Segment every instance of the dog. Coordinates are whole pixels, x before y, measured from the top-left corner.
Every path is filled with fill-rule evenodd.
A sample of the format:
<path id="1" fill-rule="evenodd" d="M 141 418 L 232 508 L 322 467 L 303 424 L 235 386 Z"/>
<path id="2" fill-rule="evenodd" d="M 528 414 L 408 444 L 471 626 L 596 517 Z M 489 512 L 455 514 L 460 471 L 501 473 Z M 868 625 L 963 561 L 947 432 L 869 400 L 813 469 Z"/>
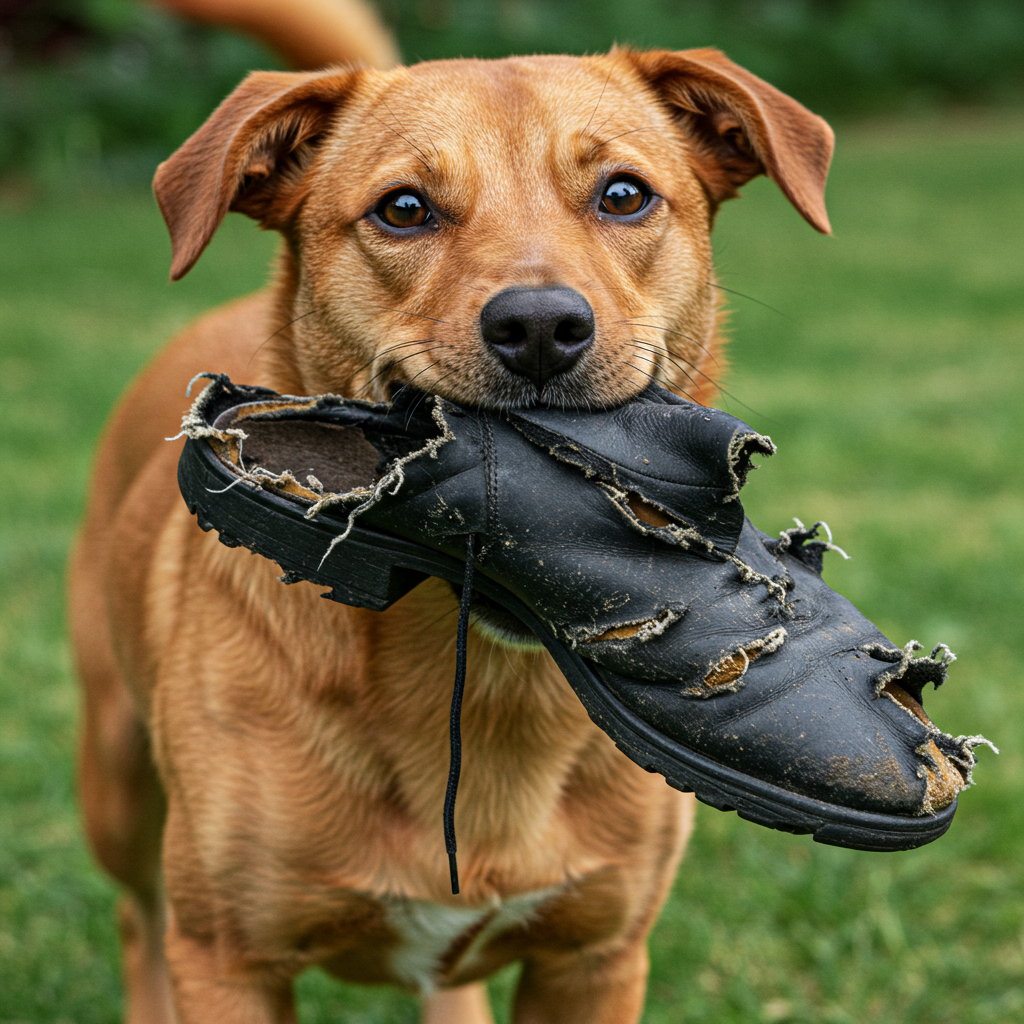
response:
<path id="1" fill-rule="evenodd" d="M 407 383 L 467 405 L 610 407 L 639 393 L 652 379 L 703 404 L 711 400 L 722 360 L 709 233 L 719 206 L 756 174 L 767 173 L 814 229 L 830 231 L 823 198 L 833 134 L 823 120 L 715 51 L 613 51 L 607 55 L 443 61 L 384 71 L 351 68 L 251 74 L 157 173 L 154 189 L 172 237 L 172 279 L 188 272 L 229 210 L 241 211 L 284 238 L 272 287 L 209 313 L 179 336 L 137 379 L 110 421 L 98 455 L 87 517 L 72 561 L 71 621 L 85 698 L 79 786 L 88 836 L 99 862 L 124 887 L 118 910 L 131 1024 L 293 1022 L 292 979 L 314 964 L 349 982 L 397 984 L 424 994 L 424 1021 L 481 1024 L 491 1021 L 483 980 L 506 963 L 523 962 L 512 1014 L 517 1024 L 623 1024 L 640 1019 L 647 971 L 646 937 L 667 894 L 692 825 L 694 801 L 630 762 L 592 722 L 548 655 L 520 630 L 480 606 L 469 643 L 459 817 L 461 895 L 452 897 L 440 825 L 448 759 L 448 719 L 458 605 L 450 585 L 431 579 L 380 614 L 323 601 L 316 585 L 279 583 L 277 566 L 201 532 L 176 491 L 177 430 L 186 382 L 204 369 L 297 395 L 327 393 L 384 400 Z M 527 307 L 517 314 L 527 356 L 506 359 L 480 332 L 481 311 L 497 294 L 573 295 L 593 312 L 593 334 L 568 346 Z"/>

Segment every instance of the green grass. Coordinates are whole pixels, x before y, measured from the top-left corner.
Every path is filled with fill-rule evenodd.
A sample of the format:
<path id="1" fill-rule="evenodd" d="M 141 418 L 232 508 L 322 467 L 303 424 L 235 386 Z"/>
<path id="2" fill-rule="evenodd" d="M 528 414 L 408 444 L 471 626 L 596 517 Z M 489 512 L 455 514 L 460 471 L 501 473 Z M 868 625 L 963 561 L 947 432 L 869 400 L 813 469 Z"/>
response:
<path id="1" fill-rule="evenodd" d="M 829 195 L 836 237 L 817 238 L 764 180 L 723 212 L 716 239 L 722 284 L 759 300 L 733 297 L 730 395 L 721 404 L 774 437 L 780 453 L 751 478 L 744 501 L 756 523 L 774 533 L 795 517 L 828 520 L 851 561 L 830 557 L 826 576 L 896 640 L 947 641 L 961 656 L 947 685 L 928 702 L 938 722 L 954 732 L 985 732 L 1003 749 L 999 758 L 982 749 L 977 788 L 965 794 L 949 835 L 912 854 L 874 855 L 825 848 L 701 807 L 693 843 L 654 936 L 647 1024 L 795 1022 L 830 1024 L 998 1024 L 1024 1016 L 1024 871 L 1018 847 L 1023 832 L 1020 668 L 1024 523 L 1019 436 L 1022 336 L 1019 172 L 1024 160 L 1020 121 L 884 125 L 842 133 Z M 0 1021 L 91 1024 L 119 1018 L 119 981 L 111 886 L 87 857 L 75 816 L 73 760 L 77 700 L 63 628 L 64 558 L 82 509 L 91 451 L 108 409 L 131 375 L 173 330 L 206 307 L 260 285 L 275 245 L 240 217 L 230 220 L 191 276 L 172 288 L 165 283 L 169 244 L 149 197 L 130 194 L 42 200 L 0 211 L 0 764 Z M 346 988 L 313 974 L 300 982 L 303 1022 L 412 1022 L 415 1004 L 404 996 Z"/>

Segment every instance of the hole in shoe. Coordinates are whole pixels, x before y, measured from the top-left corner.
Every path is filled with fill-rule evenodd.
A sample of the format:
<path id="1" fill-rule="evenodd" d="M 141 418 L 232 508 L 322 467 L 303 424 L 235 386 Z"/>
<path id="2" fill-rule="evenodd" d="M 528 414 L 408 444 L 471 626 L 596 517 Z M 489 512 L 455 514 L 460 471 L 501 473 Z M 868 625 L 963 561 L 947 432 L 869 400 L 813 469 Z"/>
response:
<path id="1" fill-rule="evenodd" d="M 626 503 L 636 518 L 647 525 L 660 528 L 672 525 L 675 521 L 659 508 L 648 502 L 636 492 L 627 492 Z"/>
<path id="2" fill-rule="evenodd" d="M 612 627 L 597 635 L 585 637 L 585 643 L 631 639 L 635 638 L 642 642 L 662 634 L 668 626 L 679 619 L 685 609 L 666 608 L 650 619 L 627 623 Z"/>
<path id="3" fill-rule="evenodd" d="M 703 678 L 701 686 L 683 690 L 684 694 L 705 697 L 725 692 L 733 692 L 740 688 L 742 681 L 750 664 L 760 656 L 772 653 L 781 647 L 787 635 L 786 630 L 780 627 L 767 635 L 726 654 L 711 666 Z"/>
<path id="4" fill-rule="evenodd" d="M 893 680 L 886 682 L 882 689 L 881 694 L 887 696 L 916 717 L 925 725 L 930 728 L 934 728 L 933 724 L 923 709 L 923 705 L 901 686 Z"/>

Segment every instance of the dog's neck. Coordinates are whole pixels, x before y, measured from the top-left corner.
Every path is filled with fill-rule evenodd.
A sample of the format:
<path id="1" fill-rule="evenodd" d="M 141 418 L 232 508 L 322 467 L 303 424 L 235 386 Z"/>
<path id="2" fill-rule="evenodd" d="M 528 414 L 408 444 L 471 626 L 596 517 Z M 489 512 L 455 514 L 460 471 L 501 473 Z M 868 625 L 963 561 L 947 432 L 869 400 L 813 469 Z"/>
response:
<path id="1" fill-rule="evenodd" d="M 487 865 L 495 884 L 524 869 L 524 857 L 535 878 L 536 864 L 547 859 L 566 834 L 561 818 L 576 775 L 622 757 L 593 723 L 547 652 L 504 648 L 471 630 L 468 647 L 467 677 L 462 715 L 463 755 L 457 814 L 459 849 L 474 852 L 474 863 Z M 392 717 L 392 734 L 401 738 L 401 755 L 394 761 L 397 783 L 415 819 L 439 826 L 449 758 L 448 722 L 455 665 L 455 638 L 458 608 L 448 585 L 431 579 L 405 598 L 397 615 L 372 616 L 374 663 L 366 666 L 368 676 L 387 702 Z"/>
<path id="2" fill-rule="evenodd" d="M 269 655 L 240 687 L 232 678 L 211 680 L 219 701 L 297 743 L 323 783 L 323 820 L 345 815 L 356 795 L 408 839 L 407 850 L 367 853 L 368 876 L 348 878 L 347 885 L 368 889 L 378 884 L 395 893 L 419 891 L 410 873 L 420 857 L 437 861 L 436 898 L 445 898 L 447 879 L 441 816 L 449 764 L 449 718 L 454 677 L 458 604 L 448 583 L 430 578 L 385 612 L 370 612 L 320 600 L 321 589 L 310 584 L 282 585 L 276 565 L 253 563 L 233 549 L 205 544 L 208 577 L 217 581 L 229 630 L 238 627 L 272 606 L 278 613 L 264 624 Z M 471 629 L 462 722 L 462 771 L 456 814 L 460 869 L 465 865 L 464 891 L 474 900 L 561 883 L 566 862 L 583 872 L 594 866 L 580 860 L 580 830 L 595 828 L 612 790 L 641 805 L 641 788 L 653 777 L 633 767 L 593 722 L 547 652 L 504 649 Z"/>

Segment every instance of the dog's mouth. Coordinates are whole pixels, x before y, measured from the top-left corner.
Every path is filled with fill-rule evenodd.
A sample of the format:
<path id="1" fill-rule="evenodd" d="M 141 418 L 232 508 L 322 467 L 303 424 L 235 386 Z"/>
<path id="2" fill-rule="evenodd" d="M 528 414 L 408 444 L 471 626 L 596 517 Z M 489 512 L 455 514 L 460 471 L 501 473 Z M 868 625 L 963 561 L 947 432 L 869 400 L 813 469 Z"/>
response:
<path id="1" fill-rule="evenodd" d="M 491 408 L 505 410 L 539 408 L 591 410 L 603 406 L 620 404 L 631 396 L 616 396 L 603 399 L 599 398 L 591 382 L 581 378 L 579 373 L 556 375 L 539 386 L 531 380 L 511 374 L 504 375 L 489 389 L 491 393 L 486 404 Z"/>
<path id="2" fill-rule="evenodd" d="M 498 381 L 486 388 L 484 395 L 468 395 L 447 387 L 433 387 L 429 384 L 412 383 L 396 380 L 390 380 L 385 389 L 389 401 L 393 401 L 406 388 L 436 395 L 463 407 L 502 411 L 542 408 L 569 410 L 594 411 L 619 405 L 635 397 L 646 384 L 646 380 L 628 392 L 606 395 L 572 375 L 554 378 L 539 389 L 533 383 L 509 375 L 509 379 Z"/>

